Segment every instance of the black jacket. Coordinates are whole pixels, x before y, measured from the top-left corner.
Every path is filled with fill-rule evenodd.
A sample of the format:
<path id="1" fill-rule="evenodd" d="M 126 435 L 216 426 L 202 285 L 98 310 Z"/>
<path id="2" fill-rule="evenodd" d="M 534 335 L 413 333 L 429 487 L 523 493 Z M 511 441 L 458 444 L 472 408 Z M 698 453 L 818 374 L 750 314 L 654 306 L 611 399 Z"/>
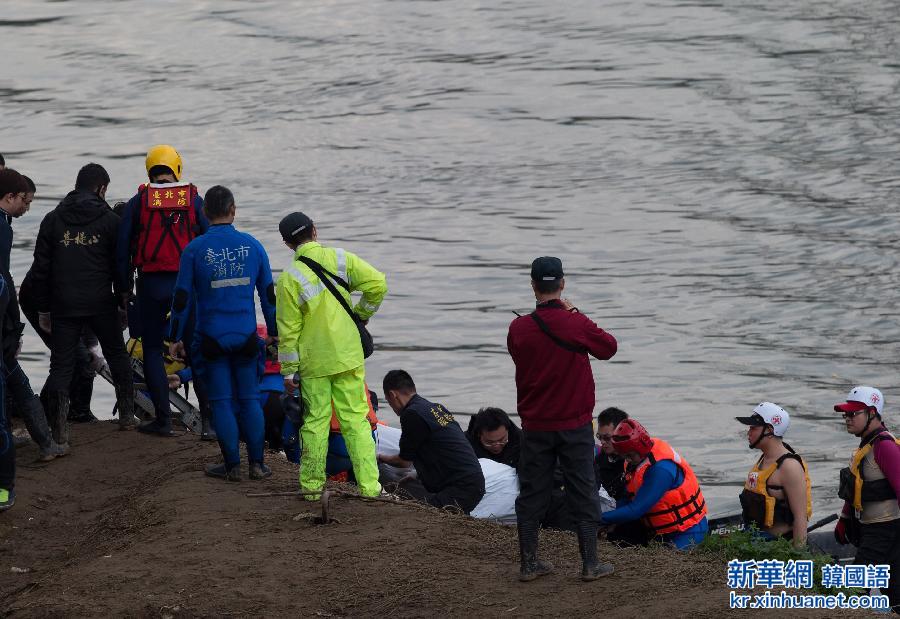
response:
<path id="1" fill-rule="evenodd" d="M 601 451 L 595 457 L 594 462 L 595 476 L 598 487 L 602 485 L 610 496 L 617 500 L 625 496 L 624 463 L 623 459 L 619 457 L 615 457 L 611 458 Z"/>
<path id="2" fill-rule="evenodd" d="M 114 311 L 118 302 L 114 293 L 116 240 L 119 217 L 115 215 L 106 202 L 94 193 L 76 190 L 69 193 L 55 209 L 46 215 L 41 224 L 35 246 L 31 277 L 35 304 L 40 312 L 51 312 L 51 317 L 81 317 L 106 314 Z"/>

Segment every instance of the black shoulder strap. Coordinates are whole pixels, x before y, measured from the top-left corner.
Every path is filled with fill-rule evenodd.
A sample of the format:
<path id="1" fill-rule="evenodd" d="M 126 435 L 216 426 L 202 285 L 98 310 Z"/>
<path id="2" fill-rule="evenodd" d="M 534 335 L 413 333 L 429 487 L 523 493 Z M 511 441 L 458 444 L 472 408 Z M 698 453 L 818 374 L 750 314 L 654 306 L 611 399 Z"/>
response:
<path id="1" fill-rule="evenodd" d="M 587 349 L 581 346 L 565 341 L 554 334 L 543 320 L 538 316 L 536 310 L 529 315 L 544 333 L 554 341 L 559 346 L 568 351 L 578 353 L 586 353 Z"/>
<path id="2" fill-rule="evenodd" d="M 780 468 L 783 463 L 786 459 L 793 459 L 802 465 L 803 463 L 801 457 L 797 454 L 792 451 L 791 452 L 784 454 L 776 460 L 776 469 Z"/>
<path id="3" fill-rule="evenodd" d="M 341 278 L 327 270 L 319 263 L 309 258 L 301 256 L 297 259 L 307 265 L 320 279 L 325 286 L 338 301 L 355 323 L 359 323 L 360 319 L 355 313 L 341 294 L 339 293 L 331 280 L 332 276 L 336 280 L 349 291 L 349 285 Z"/>

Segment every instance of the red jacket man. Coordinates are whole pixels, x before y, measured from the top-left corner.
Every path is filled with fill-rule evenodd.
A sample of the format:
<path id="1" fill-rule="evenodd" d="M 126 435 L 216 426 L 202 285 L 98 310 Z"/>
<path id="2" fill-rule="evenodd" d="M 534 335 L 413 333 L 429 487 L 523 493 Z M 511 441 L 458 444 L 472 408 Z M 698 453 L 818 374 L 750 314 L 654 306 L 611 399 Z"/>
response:
<path id="1" fill-rule="evenodd" d="M 515 364 L 519 414 L 522 422 L 523 440 L 519 476 L 521 489 L 516 503 L 521 559 L 520 580 L 527 581 L 551 572 L 553 566 L 537 559 L 539 522 L 550 502 L 554 470 L 558 461 L 565 474 L 567 500 L 571 514 L 578 524 L 579 545 L 583 563 L 582 580 L 592 580 L 613 573 L 613 565 L 598 563 L 596 547 L 598 512 L 593 463 L 594 448 L 592 425 L 595 387 L 588 354 L 603 360 L 610 359 L 617 351 L 617 341 L 561 296 L 565 283 L 561 261 L 554 257 L 540 257 L 532 262 L 531 281 L 537 304 L 535 313 L 515 319 L 510 326 L 506 345 Z"/>

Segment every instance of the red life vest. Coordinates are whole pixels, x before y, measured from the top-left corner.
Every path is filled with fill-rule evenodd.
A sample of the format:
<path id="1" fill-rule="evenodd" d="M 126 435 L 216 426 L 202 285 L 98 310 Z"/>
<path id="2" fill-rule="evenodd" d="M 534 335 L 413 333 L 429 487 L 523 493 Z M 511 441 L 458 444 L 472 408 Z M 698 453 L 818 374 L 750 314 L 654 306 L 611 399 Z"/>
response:
<path id="1" fill-rule="evenodd" d="M 659 535 L 686 531 L 703 519 L 707 512 L 704 498 L 697 479 L 688 463 L 664 441 L 658 438 L 652 438 L 653 444 L 652 450 L 633 472 L 626 469 L 625 479 L 627 491 L 632 497 L 636 495 L 643 482 L 644 475 L 649 467 L 654 463 L 665 460 L 672 460 L 684 473 L 684 479 L 681 485 L 665 492 L 660 500 L 642 517 L 642 522 L 653 535 Z"/>
<path id="2" fill-rule="evenodd" d="M 178 272 L 182 252 L 188 243 L 200 234 L 194 202 L 198 194 L 197 188 L 189 183 L 172 183 L 143 185 L 139 186 L 140 203 L 133 248 L 133 264 L 140 272 Z"/>

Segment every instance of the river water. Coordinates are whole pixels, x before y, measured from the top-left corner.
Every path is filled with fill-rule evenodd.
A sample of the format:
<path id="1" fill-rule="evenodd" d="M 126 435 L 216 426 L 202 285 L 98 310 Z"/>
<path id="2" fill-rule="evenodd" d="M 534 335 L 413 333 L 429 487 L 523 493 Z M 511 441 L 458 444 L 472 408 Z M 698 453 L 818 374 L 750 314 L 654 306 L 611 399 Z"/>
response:
<path id="1" fill-rule="evenodd" d="M 764 399 L 780 403 L 792 414 L 789 441 L 810 461 L 817 518 L 835 507 L 836 475 L 855 444 L 831 409 L 855 383 L 873 384 L 885 391 L 887 424 L 895 423 L 900 391 L 896 375 L 898 279 L 900 109 L 895 104 L 900 74 L 900 21 L 893 1 L 660 1 L 600 2 L 357 0 L 144 2 L 4 0 L 0 14 L 0 153 L 40 187 L 31 212 L 17 222 L 12 271 L 19 280 L 27 272 L 39 221 L 71 187 L 79 166 L 95 160 L 111 171 L 110 201 L 129 198 L 144 179 L 143 156 L 153 143 L 172 143 L 184 156 L 186 177 L 202 188 L 227 184 L 237 194 L 239 226 L 263 240 L 278 271 L 290 261 L 275 229 L 282 214 L 299 208 L 316 219 L 322 241 L 356 252 L 386 272 L 391 292 L 371 325 L 379 349 L 366 365 L 373 388 L 392 367 L 410 369 L 422 394 L 464 414 L 489 404 L 515 412 L 514 368 L 504 348 L 511 311 L 531 308 L 528 267 L 535 255 L 558 255 L 566 267 L 568 297 L 620 341 L 612 362 L 595 362 L 598 408 L 617 404 L 680 450 L 695 467 L 715 513 L 735 508 L 738 489 L 754 458 L 735 419 Z M 38 387 L 46 376 L 48 356 L 31 330 L 26 336 L 25 367 Z M 111 409 L 112 391 L 98 384 L 97 413 Z"/>

